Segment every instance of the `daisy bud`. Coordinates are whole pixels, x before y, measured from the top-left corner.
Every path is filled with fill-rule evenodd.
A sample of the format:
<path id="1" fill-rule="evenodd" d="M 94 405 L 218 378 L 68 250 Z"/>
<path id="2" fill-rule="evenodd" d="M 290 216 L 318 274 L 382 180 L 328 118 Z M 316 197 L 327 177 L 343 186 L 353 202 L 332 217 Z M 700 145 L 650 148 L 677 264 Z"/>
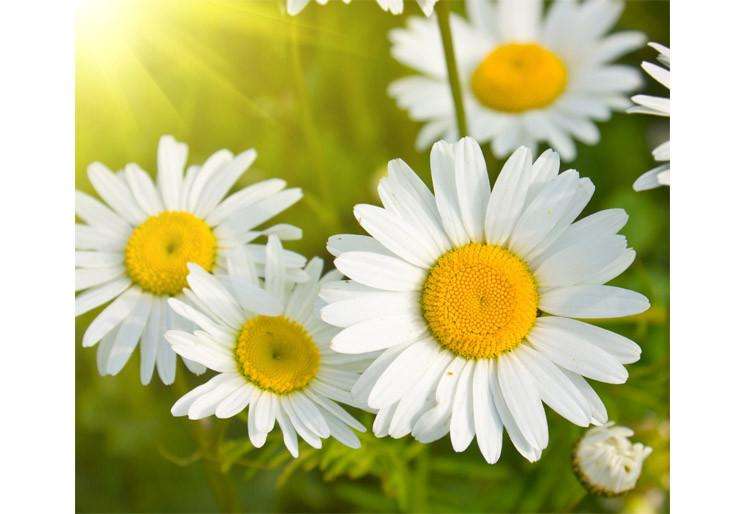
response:
<path id="1" fill-rule="evenodd" d="M 595 427 L 587 431 L 577 444 L 573 456 L 573 468 L 579 480 L 592 493 L 605 496 L 614 496 L 622 494 L 634 488 L 641 473 L 643 462 L 651 454 L 652 449 L 640 443 L 632 443 L 629 438 L 633 435 L 633 431 L 627 427 L 615 426 L 612 421 L 601 426 Z"/>

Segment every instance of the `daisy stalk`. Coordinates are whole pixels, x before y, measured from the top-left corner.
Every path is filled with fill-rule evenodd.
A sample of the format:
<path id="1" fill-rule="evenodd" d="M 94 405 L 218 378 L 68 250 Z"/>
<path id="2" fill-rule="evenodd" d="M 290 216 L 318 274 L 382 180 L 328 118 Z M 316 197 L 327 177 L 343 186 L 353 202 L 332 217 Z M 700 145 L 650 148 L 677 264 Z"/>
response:
<path id="1" fill-rule="evenodd" d="M 450 88 L 453 100 L 459 137 L 464 137 L 468 136 L 466 117 L 463 100 L 463 96 L 454 49 L 452 32 L 450 22 L 450 2 L 442 0 L 435 4 L 435 10 L 445 58 Z"/>

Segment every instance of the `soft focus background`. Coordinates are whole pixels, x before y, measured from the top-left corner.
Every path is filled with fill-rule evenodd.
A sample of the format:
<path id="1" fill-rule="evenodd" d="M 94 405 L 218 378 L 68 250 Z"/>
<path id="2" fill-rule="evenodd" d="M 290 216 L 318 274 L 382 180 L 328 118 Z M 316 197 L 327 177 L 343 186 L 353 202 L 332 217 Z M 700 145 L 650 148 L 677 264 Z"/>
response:
<path id="1" fill-rule="evenodd" d="M 624 386 L 595 384 L 613 419 L 636 430 L 636 438 L 654 448 L 636 490 L 624 497 L 607 499 L 586 495 L 570 470 L 571 448 L 583 431 L 548 410 L 551 441 L 540 462 L 529 464 L 506 441 L 499 463 L 486 465 L 474 444 L 463 454 L 453 453 L 448 438 L 424 447 L 410 438 L 395 440 L 363 435 L 363 449 L 355 452 L 328 441 L 320 452 L 302 444 L 299 460 L 290 459 L 276 432 L 260 450 L 250 448 L 243 421 L 213 422 L 213 429 L 169 415 L 170 406 L 185 389 L 203 381 L 179 370 L 182 381 L 169 389 L 155 380 L 147 388 L 139 384 L 137 355 L 117 377 L 98 377 L 94 350 L 80 347 L 80 335 L 98 310 L 77 320 L 76 361 L 76 482 L 78 512 L 208 512 L 231 503 L 231 493 L 241 511 L 262 512 L 667 512 L 669 467 L 668 188 L 635 194 L 630 186 L 636 177 L 654 165 L 649 150 L 669 137 L 667 119 L 619 113 L 601 126 L 602 140 L 596 147 L 578 146 L 578 159 L 561 167 L 575 168 L 594 181 L 597 191 L 587 211 L 623 206 L 631 216 L 624 231 L 639 258 L 617 283 L 648 295 L 654 307 L 642 315 L 606 325 L 638 341 L 644 350 L 641 361 L 629 367 L 630 379 Z M 382 12 L 373 1 L 333 2 L 322 8 L 313 3 L 295 19 L 284 15 L 281 1 L 217 0 L 81 0 L 77 22 L 76 182 L 79 189 L 92 192 L 84 169 L 96 159 L 116 170 L 133 161 L 154 172 L 157 139 L 167 132 L 190 145 L 189 163 L 199 163 L 221 147 L 237 152 L 253 146 L 260 156 L 240 185 L 275 176 L 304 189 L 305 198 L 279 218 L 303 227 L 304 238 L 287 246 L 305 254 L 331 258 L 324 249 L 327 237 L 337 232 L 361 232 L 351 213 L 354 203 L 377 203 L 374 187 L 390 158 L 403 157 L 429 184 L 428 155 L 412 149 L 418 127 L 385 95 L 388 82 L 409 72 L 391 59 L 386 32 L 406 19 Z M 642 30 L 653 41 L 669 44 L 669 6 L 667 1 L 631 1 L 616 28 Z M 646 47 L 624 59 L 632 66 L 655 58 L 655 51 Z M 493 180 L 502 165 L 490 155 L 487 162 Z M 646 77 L 645 92 L 668 95 Z M 407 5 L 406 15 L 419 15 L 416 5 Z M 370 428 L 371 416 L 358 413 Z"/>

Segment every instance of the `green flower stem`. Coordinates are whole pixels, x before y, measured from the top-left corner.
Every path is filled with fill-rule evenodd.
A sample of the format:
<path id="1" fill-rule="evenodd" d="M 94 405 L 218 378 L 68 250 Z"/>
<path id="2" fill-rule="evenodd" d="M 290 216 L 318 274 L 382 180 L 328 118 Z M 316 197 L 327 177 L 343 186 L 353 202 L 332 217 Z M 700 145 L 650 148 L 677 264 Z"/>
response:
<path id="1" fill-rule="evenodd" d="M 199 453 L 204 466 L 207 482 L 220 512 L 227 513 L 237 513 L 241 511 L 237 495 L 229 474 L 222 472 L 219 445 L 225 425 L 225 421 L 219 426 L 211 419 L 202 419 L 196 422 L 188 421 L 192 436 L 199 448 Z M 177 370 L 177 376 L 173 387 L 180 397 L 190 390 L 183 375 L 189 372 L 184 367 Z"/>
<path id="2" fill-rule="evenodd" d="M 441 0 L 436 3 L 435 8 L 447 69 L 450 87 L 452 95 L 458 130 L 460 138 L 468 135 L 467 123 L 463 100 L 463 94 L 461 86 L 453 43 L 453 39 L 450 22 L 450 3 L 446 0 Z"/>

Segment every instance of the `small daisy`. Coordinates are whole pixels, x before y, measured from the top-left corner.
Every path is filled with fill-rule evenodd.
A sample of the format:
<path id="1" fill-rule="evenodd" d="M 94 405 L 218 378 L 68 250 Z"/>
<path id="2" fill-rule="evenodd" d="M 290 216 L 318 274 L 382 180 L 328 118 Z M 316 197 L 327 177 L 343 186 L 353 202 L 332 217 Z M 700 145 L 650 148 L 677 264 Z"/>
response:
<path id="1" fill-rule="evenodd" d="M 404 0 L 375 0 L 384 11 L 394 14 L 402 14 L 404 6 Z M 301 12 L 311 0 L 287 0 L 287 10 L 290 15 L 295 15 Z M 426 16 L 430 16 L 437 0 L 417 0 L 417 2 Z M 327 0 L 316 0 L 317 4 L 324 5 L 329 1 Z M 349 4 L 351 0 L 342 0 L 345 4 Z"/>
<path id="2" fill-rule="evenodd" d="M 328 244 L 337 268 L 351 280 L 329 283 L 320 294 L 329 304 L 322 309 L 322 320 L 344 329 L 332 339 L 332 349 L 349 354 L 384 350 L 353 386 L 353 395 L 378 411 L 373 429 L 377 436 L 401 437 L 409 433 L 422 442 L 430 442 L 449 434 L 455 451 L 464 451 L 474 438 L 488 463 L 499 460 L 503 426 L 520 453 L 533 462 L 548 444 L 548 426 L 542 402 L 581 427 L 607 422 L 604 404 L 583 377 L 614 384 L 624 383 L 628 375 L 623 365 L 639 360 L 640 347 L 625 337 L 576 319 L 609 318 L 638 314 L 649 307 L 648 299 L 636 292 L 603 284 L 618 276 L 634 261 L 635 253 L 618 232 L 628 220 L 623 209 L 605 210 L 574 221 L 591 199 L 595 186 L 572 169 L 559 174 L 559 156 L 548 149 L 534 163 L 529 148 L 520 148 L 509 157 L 491 192 L 483 153 L 475 140 L 466 137 L 456 144 L 436 142 L 430 156 L 435 195 L 402 160 L 390 161 L 388 175 L 378 186 L 383 207 L 357 205 L 353 213 L 369 235 L 333 235 Z"/>
<path id="3" fill-rule="evenodd" d="M 167 329 L 189 328 L 192 324 L 172 313 L 166 302 L 169 298 L 181 295 L 186 284 L 187 262 L 194 262 L 210 272 L 224 267 L 225 255 L 230 248 L 243 245 L 256 257 L 264 257 L 263 245 L 251 243 L 260 236 L 274 234 L 284 239 L 301 238 L 301 229 L 287 225 L 276 225 L 261 231 L 255 228 L 298 201 L 302 195 L 300 189 L 285 189 L 285 181 L 277 179 L 266 180 L 247 187 L 223 199 L 234 184 L 255 159 L 257 153 L 251 149 L 234 157 L 228 150 L 217 151 L 201 166 L 190 166 L 184 174 L 188 147 L 169 136 L 162 136 L 158 148 L 158 173 L 155 186 L 147 173 L 135 164 L 128 164 L 123 171 L 114 173 L 98 162 L 88 167 L 89 180 L 106 205 L 82 192 L 76 192 L 76 216 L 84 222 L 76 225 L 76 291 L 82 291 L 76 298 L 76 316 L 112 301 L 92 322 L 83 336 L 83 346 L 89 347 L 98 343 L 97 364 L 101 375 L 113 375 L 122 370 L 139 341 L 141 357 L 140 377 L 143 384 L 149 383 L 155 367 L 164 384 L 173 384 L 177 358 L 163 337 Z M 300 280 L 305 258 L 290 252 L 288 256 Z M 187 360 L 184 364 L 195 373 L 204 372 L 203 366 Z"/>
<path id="4" fill-rule="evenodd" d="M 573 138 L 590 145 L 599 142 L 599 131 L 593 121 L 609 120 L 612 110 L 622 110 L 629 106 L 627 94 L 639 86 L 641 80 L 638 71 L 630 67 L 611 64 L 616 58 L 643 45 L 644 35 L 638 32 L 622 32 L 605 36 L 623 11 L 623 3 L 609 0 L 589 0 L 585 2 L 555 1 L 542 21 L 542 0 L 467 1 L 467 21 L 454 14 L 452 18 L 454 44 L 470 135 L 482 143 L 490 142 L 494 154 L 501 158 L 523 144 L 535 151 L 538 143 L 543 142 L 558 150 L 563 159 L 572 160 L 577 154 Z M 457 133 L 452 100 L 439 32 L 435 20 L 411 18 L 406 29 L 396 29 L 391 32 L 392 54 L 398 61 L 422 73 L 392 82 L 389 92 L 414 120 L 426 123 L 419 134 L 416 145 L 422 151 L 442 136 L 454 142 Z"/>
<path id="5" fill-rule="evenodd" d="M 174 298 L 169 301 L 174 311 L 195 323 L 200 328 L 193 333 L 182 331 L 168 331 L 166 337 L 174 351 L 186 359 L 194 360 L 217 372 L 215 377 L 185 395 L 174 404 L 171 411 L 173 415 L 198 419 L 213 415 L 222 418 L 232 417 L 248 406 L 248 436 L 254 447 L 262 447 L 276 421 L 282 431 L 285 445 L 294 457 L 298 456 L 297 434 L 314 448 L 321 448 L 321 440 L 331 436 L 350 447 L 357 448 L 361 445 L 352 428 L 364 432 L 364 427 L 335 402 L 352 403 L 350 390 L 369 358 L 364 355 L 347 356 L 329 350 L 330 341 L 339 330 L 322 322 L 319 316 L 318 292 L 321 284 L 341 277 L 335 270 L 320 278 L 323 263 L 318 257 L 311 260 L 305 270 L 310 279 L 296 286 L 288 275 L 279 240 L 271 235 L 266 248 L 265 281 L 260 282 L 243 248 L 234 249 L 228 257 L 228 275 L 212 275 L 191 263 L 185 302 Z"/>
<path id="6" fill-rule="evenodd" d="M 573 456 L 573 467 L 578 478 L 589 491 L 596 494 L 607 496 L 615 496 L 626 492 L 634 488 L 640 476 L 644 460 L 651 454 L 652 449 L 640 443 L 631 443 L 629 439 L 634 433 L 631 429 L 621 426 L 614 426 L 613 421 L 588 430 L 576 446 Z"/>
<path id="7" fill-rule="evenodd" d="M 632 186 L 637 191 L 652 189 L 663 185 L 670 186 L 670 141 L 666 141 L 654 149 L 652 153 L 656 161 L 665 163 L 650 170 L 638 178 Z M 665 68 L 649 62 L 643 62 L 642 67 L 650 76 L 670 90 L 670 70 L 671 58 L 670 49 L 657 43 L 649 43 L 650 46 L 659 52 L 658 61 L 663 64 Z M 670 99 L 645 95 L 634 95 L 631 100 L 638 105 L 629 108 L 627 112 L 647 114 L 670 117 Z"/>

